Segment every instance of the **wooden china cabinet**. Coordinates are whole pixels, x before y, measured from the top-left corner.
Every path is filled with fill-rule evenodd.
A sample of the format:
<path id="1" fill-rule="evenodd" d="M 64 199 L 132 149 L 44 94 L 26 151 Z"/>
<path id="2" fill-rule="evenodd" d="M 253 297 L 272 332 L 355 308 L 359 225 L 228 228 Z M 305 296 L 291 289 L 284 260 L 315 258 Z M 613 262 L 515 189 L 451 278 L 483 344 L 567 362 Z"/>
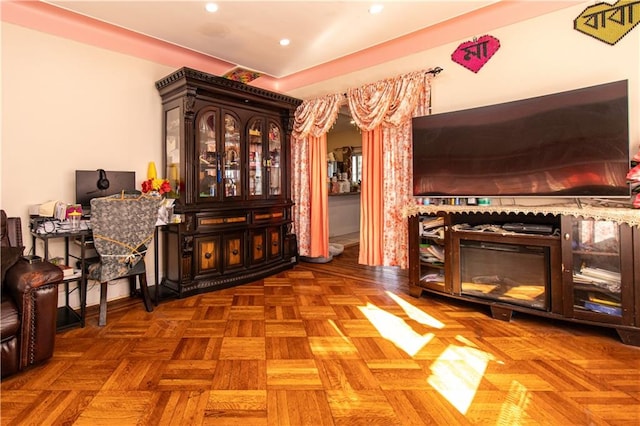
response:
<path id="1" fill-rule="evenodd" d="M 162 99 L 165 154 L 164 160 L 166 175 L 174 191 L 169 196 L 175 198 L 174 214 L 180 215 L 181 222 L 162 227 L 162 265 L 163 271 L 162 290 L 167 289 L 181 297 L 192 294 L 241 284 L 262 278 L 292 267 L 298 257 L 296 239 L 291 230 L 293 205 L 290 193 L 290 138 L 295 110 L 301 100 L 188 68 L 182 68 L 155 83 Z"/>

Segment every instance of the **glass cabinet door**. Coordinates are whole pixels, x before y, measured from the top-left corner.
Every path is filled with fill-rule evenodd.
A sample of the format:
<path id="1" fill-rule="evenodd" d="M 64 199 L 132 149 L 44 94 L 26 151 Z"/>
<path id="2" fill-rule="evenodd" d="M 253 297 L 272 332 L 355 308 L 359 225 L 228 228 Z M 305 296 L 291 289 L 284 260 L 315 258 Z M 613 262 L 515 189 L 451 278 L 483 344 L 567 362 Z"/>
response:
<path id="1" fill-rule="evenodd" d="M 263 119 L 254 119 L 249 123 L 248 140 L 248 148 L 249 196 L 263 196 L 263 184 L 264 180 L 262 163 L 263 157 Z"/>
<path id="2" fill-rule="evenodd" d="M 197 131 L 196 135 L 199 152 L 199 170 L 198 174 L 199 186 L 199 197 L 209 198 L 212 197 L 218 197 L 218 184 L 221 180 L 220 171 L 220 158 L 217 146 L 217 125 L 216 121 L 217 113 L 216 109 L 210 109 L 201 113 L 197 121 Z"/>
<path id="3" fill-rule="evenodd" d="M 421 215 L 419 218 L 419 279 L 422 286 L 442 292 L 447 291 L 446 287 L 445 272 L 445 231 L 444 217 L 440 216 L 435 216 Z"/>
<path id="4" fill-rule="evenodd" d="M 281 166 L 282 154 L 282 143 L 280 127 L 271 121 L 269 124 L 268 141 L 268 153 L 266 159 L 266 166 L 268 177 L 268 196 L 278 196 L 282 194 L 282 170 Z"/>
<path id="5" fill-rule="evenodd" d="M 166 196 L 169 198 L 179 198 L 181 191 L 181 180 L 180 175 L 181 165 L 180 161 L 181 147 L 181 137 L 180 108 L 178 107 L 166 111 L 165 122 L 165 127 L 166 169 L 165 171 L 171 187 L 171 192 Z"/>
<path id="6" fill-rule="evenodd" d="M 226 198 L 231 197 L 238 197 L 242 195 L 241 166 L 241 150 L 240 127 L 238 119 L 229 114 L 224 114 L 224 121 L 225 128 L 224 147 L 224 195 Z"/>
<path id="7" fill-rule="evenodd" d="M 608 221 L 572 219 L 571 233 L 573 300 L 573 310 L 575 316 L 603 315 L 618 318 L 622 316 L 623 309 L 620 240 L 620 231 L 618 223 Z"/>

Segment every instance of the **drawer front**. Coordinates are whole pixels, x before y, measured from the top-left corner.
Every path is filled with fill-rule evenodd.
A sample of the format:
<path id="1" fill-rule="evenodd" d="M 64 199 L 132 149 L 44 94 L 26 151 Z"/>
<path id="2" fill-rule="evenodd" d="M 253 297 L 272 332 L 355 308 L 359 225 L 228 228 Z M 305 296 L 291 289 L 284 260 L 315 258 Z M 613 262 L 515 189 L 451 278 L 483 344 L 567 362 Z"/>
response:
<path id="1" fill-rule="evenodd" d="M 196 239 L 196 248 L 197 270 L 198 275 L 217 273 L 221 272 L 220 264 L 221 254 L 220 236 L 208 236 Z"/>
<path id="2" fill-rule="evenodd" d="M 206 216 L 198 217 L 197 222 L 197 226 L 199 230 L 205 230 L 208 228 L 212 228 L 236 225 L 243 225 L 248 223 L 248 215 L 245 213 L 238 214 L 232 214 L 221 216 Z"/>
<path id="3" fill-rule="evenodd" d="M 253 212 L 253 223 L 258 224 L 263 223 L 280 222 L 286 218 L 284 209 L 275 209 L 273 210 L 261 210 Z"/>

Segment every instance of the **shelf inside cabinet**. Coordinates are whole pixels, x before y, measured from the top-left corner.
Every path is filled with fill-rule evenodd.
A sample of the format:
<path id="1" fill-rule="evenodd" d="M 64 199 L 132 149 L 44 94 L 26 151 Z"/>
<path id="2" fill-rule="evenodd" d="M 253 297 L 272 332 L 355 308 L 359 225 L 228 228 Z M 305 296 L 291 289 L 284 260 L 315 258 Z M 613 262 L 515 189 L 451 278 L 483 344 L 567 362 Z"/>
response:
<path id="1" fill-rule="evenodd" d="M 619 253 L 615 252 L 590 251 L 573 250 L 573 254 L 575 255 L 584 256 L 606 256 L 615 257 L 619 256 Z"/>

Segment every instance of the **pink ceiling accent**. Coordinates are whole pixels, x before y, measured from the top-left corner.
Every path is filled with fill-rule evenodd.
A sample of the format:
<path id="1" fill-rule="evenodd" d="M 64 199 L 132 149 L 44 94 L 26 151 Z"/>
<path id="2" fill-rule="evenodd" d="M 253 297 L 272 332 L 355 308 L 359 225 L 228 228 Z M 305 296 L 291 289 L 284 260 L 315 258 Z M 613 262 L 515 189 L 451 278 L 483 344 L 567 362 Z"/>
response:
<path id="1" fill-rule="evenodd" d="M 158 63 L 177 68 L 186 66 L 216 75 L 222 75 L 237 65 L 223 61 L 180 47 L 161 41 L 87 17 L 67 11 L 39 1 L 2 1 L 0 4 L 3 21 L 84 43 L 145 59 Z"/>
<path id="2" fill-rule="evenodd" d="M 253 81 L 251 85 L 269 90 L 284 92 L 373 66 L 449 43 L 486 33 L 494 29 L 575 5 L 575 1 L 515 1 L 503 1 L 425 29 L 318 66 L 280 79 L 265 75 Z M 177 68 L 185 66 L 220 76 L 233 69 L 236 65 L 83 16 L 37 1 L 1 1 L 0 8 L 3 21 L 152 61 Z M 435 66 L 446 64 L 424 64 Z"/>

